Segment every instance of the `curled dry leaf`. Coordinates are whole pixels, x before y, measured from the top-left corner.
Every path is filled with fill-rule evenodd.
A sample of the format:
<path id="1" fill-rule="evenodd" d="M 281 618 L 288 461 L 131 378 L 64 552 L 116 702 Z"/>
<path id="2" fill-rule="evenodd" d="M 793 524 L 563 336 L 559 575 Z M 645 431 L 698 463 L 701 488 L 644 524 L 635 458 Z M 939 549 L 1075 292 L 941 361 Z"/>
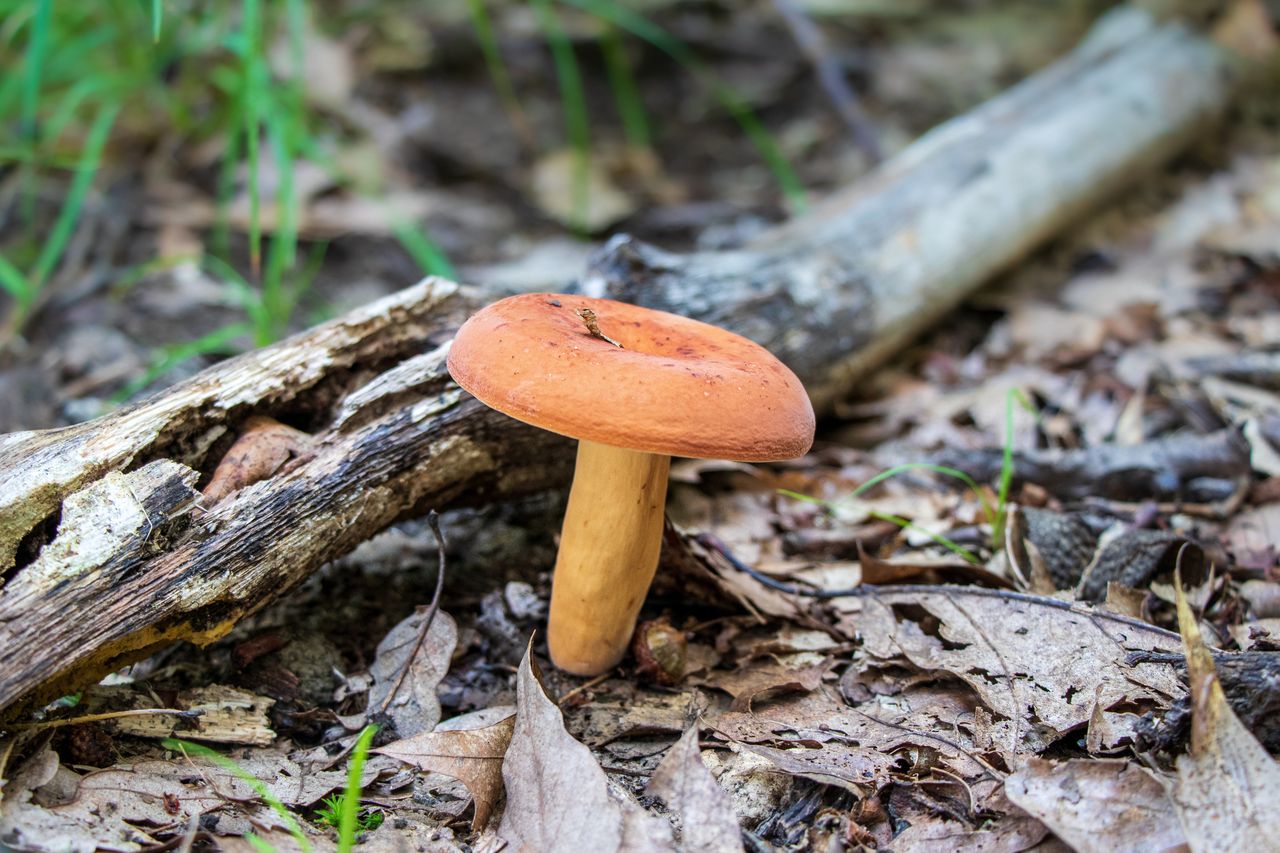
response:
<path id="1" fill-rule="evenodd" d="M 1038 752 L 1063 734 L 1089 722 L 1096 704 L 1106 711 L 1120 704 L 1163 708 L 1186 691 L 1172 668 L 1160 663 L 1126 663 L 1126 656 L 1137 651 L 1175 652 L 1179 646 L 1175 635 L 1138 621 L 1050 598 L 959 588 L 884 594 L 842 602 L 844 628 L 863 637 L 868 654 L 884 661 L 904 660 L 924 672 L 947 672 L 969 685 L 999 719 L 991 728 L 998 748 L 1015 753 Z"/>
<path id="2" fill-rule="evenodd" d="M 232 493 L 274 475 L 293 457 L 300 457 L 311 451 L 312 436 L 265 416 L 252 416 L 245 422 L 240 435 L 218 464 L 209 483 L 202 490 L 206 503 L 212 504 Z"/>
<path id="3" fill-rule="evenodd" d="M 1032 757 L 1021 769 L 1005 780 L 1005 793 L 1012 802 L 1047 825 L 1060 838 L 1082 853 L 1143 853 L 1150 850 L 1169 850 L 1186 843 L 1162 784 L 1147 770 L 1129 761 L 1113 760 L 1072 760 L 1060 763 Z"/>
<path id="4" fill-rule="evenodd" d="M 1212 656 L 1205 643 L 1178 581 L 1176 585 L 1178 620 L 1185 647 L 1193 715 L 1190 752 L 1177 760 L 1177 778 L 1166 787 L 1192 850 L 1280 851 L 1280 811 L 1275 806 L 1275 792 L 1280 790 L 1280 767 L 1232 711 L 1216 674 Z"/>
<path id="5" fill-rule="evenodd" d="M 436 688 L 447 673 L 458 638 L 456 622 L 445 611 L 438 611 L 422 643 L 418 645 L 418 633 L 427 611 L 420 609 L 393 628 L 378 646 L 375 660 L 369 670 L 375 681 L 369 693 L 369 713 L 385 711 L 395 723 L 397 731 L 404 738 L 432 731 L 440 720 L 441 708 Z"/>
<path id="6" fill-rule="evenodd" d="M 478 728 L 458 729 L 430 732 L 399 740 L 372 751 L 392 757 L 425 771 L 445 774 L 461 781 L 470 793 L 475 804 L 471 830 L 479 831 L 486 825 L 503 787 L 502 763 L 514 730 L 515 716 L 511 715 L 495 723 Z"/>
<path id="7" fill-rule="evenodd" d="M 671 827 L 642 809 L 626 795 L 613 789 L 589 749 L 566 732 L 560 708 L 547 697 L 532 659 L 530 643 L 517 673 L 517 710 L 513 735 L 502 766 L 507 802 L 498 833 L 516 851 L 580 853 L 587 851 L 640 851 L 673 849 Z"/>
<path id="8" fill-rule="evenodd" d="M 698 726 L 695 722 L 662 759 L 649 781 L 646 794 L 663 799 L 669 808 L 679 816 L 683 829 L 681 849 L 703 853 L 741 853 L 740 829 L 728 796 L 703 762 L 698 743 Z"/>

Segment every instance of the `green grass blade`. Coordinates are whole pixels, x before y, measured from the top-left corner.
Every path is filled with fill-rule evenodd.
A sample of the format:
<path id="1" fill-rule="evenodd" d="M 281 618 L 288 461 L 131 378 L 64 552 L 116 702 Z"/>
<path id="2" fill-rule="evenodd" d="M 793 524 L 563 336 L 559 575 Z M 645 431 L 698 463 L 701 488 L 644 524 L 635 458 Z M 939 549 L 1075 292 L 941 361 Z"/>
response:
<path id="1" fill-rule="evenodd" d="M 967 549 L 944 536 L 928 530 L 905 518 L 876 510 L 868 510 L 868 516 L 893 523 L 904 529 L 914 529 L 927 535 L 930 539 L 975 565 L 981 566 L 982 562 L 977 556 Z M 829 509 L 833 506 L 832 502 L 789 490 L 779 489 L 779 493 L 785 496 Z M 922 462 L 919 467 L 927 467 Z"/>
<path id="2" fill-rule="evenodd" d="M 355 844 L 357 820 L 361 790 L 361 776 L 370 745 L 378 727 L 370 725 L 364 728 L 356 741 L 348 770 L 346 786 L 342 800 L 339 821 L 338 853 L 350 853 Z"/>
<path id="3" fill-rule="evenodd" d="M 401 244 L 425 274 L 441 276 L 456 281 L 458 276 L 456 270 L 442 249 L 424 233 L 413 224 L 404 218 L 398 217 L 392 222 L 393 231 Z"/>
<path id="4" fill-rule="evenodd" d="M 293 301 L 285 284 L 285 273 L 295 265 L 296 258 L 298 216 L 298 202 L 294 190 L 295 165 L 290 142 L 292 130 L 287 113 L 273 110 L 267 118 L 268 139 L 276 165 L 278 184 L 275 202 L 276 221 L 262 278 L 262 298 L 269 324 L 257 334 L 256 345 L 262 346 L 277 340 L 287 328 Z"/>
<path id="5" fill-rule="evenodd" d="M 979 501 L 988 520 L 995 522 L 996 512 L 977 482 L 968 474 L 958 469 L 929 463 L 906 463 L 886 470 L 866 481 L 851 493 L 850 498 L 859 496 L 881 482 L 911 470 L 926 470 L 954 478 L 964 483 Z"/>
<path id="6" fill-rule="evenodd" d="M 203 355 L 235 352 L 230 343 L 239 338 L 253 335 L 253 327 L 247 323 L 236 323 L 221 328 L 194 340 L 162 349 L 142 375 L 133 379 L 111 397 L 112 402 L 119 403 L 137 394 L 169 370 L 192 358 Z"/>
<path id="7" fill-rule="evenodd" d="M 262 236 L 261 227 L 261 203 L 258 183 L 260 170 L 260 126 L 263 99 L 266 88 L 266 75 L 262 55 L 262 16 L 259 0 L 243 0 L 244 34 L 244 50 L 242 74 L 242 109 L 248 173 L 250 217 L 249 227 L 250 263 L 255 277 L 260 269 Z"/>
<path id="8" fill-rule="evenodd" d="M 551 0 L 533 0 L 533 7 L 540 27 L 551 51 L 564 113 L 566 138 L 574 153 L 574 159 L 571 192 L 571 220 L 576 231 L 585 233 L 589 186 L 589 125 L 581 73 L 571 43 L 551 5 Z"/>
<path id="9" fill-rule="evenodd" d="M 31 33 L 28 42 L 22 87 L 19 132 L 27 162 L 19 172 L 20 194 L 20 215 L 27 224 L 33 223 L 35 217 L 36 177 L 32 164 L 35 160 L 39 134 L 37 114 L 40 99 L 41 85 L 47 58 L 52 0 L 38 0 L 34 17 L 31 22 Z"/>
<path id="10" fill-rule="evenodd" d="M 534 142 L 531 131 L 505 62 L 502 57 L 485 4 L 483 0 L 466 0 L 471 20 L 491 82 L 497 94 L 510 123 L 526 145 L 532 146 Z"/>
<path id="11" fill-rule="evenodd" d="M 237 303 L 249 318 L 253 336 L 256 341 L 259 330 L 269 328 L 270 322 L 261 294 L 250 285 L 231 264 L 214 255 L 206 255 L 203 260 L 206 267 L 221 279 L 231 292 Z"/>
<path id="12" fill-rule="evenodd" d="M 254 832 L 248 832 L 244 837 L 245 841 L 259 853 L 280 853 L 275 847 L 259 837 Z"/>
<path id="13" fill-rule="evenodd" d="M 107 140 L 119 110 L 119 103 L 110 103 L 100 108 L 89 130 L 76 172 L 61 211 L 46 239 L 30 276 L 32 286 L 38 289 L 42 286 L 59 261 L 77 222 L 86 196 L 98 169 Z"/>
<path id="14" fill-rule="evenodd" d="M 288 831 L 304 853 L 312 853 L 313 849 L 297 820 L 282 802 L 268 787 L 233 760 L 205 746 L 187 741 L 170 738 L 161 741 L 161 746 L 167 749 L 185 754 L 189 753 L 205 758 L 218 766 L 231 772 L 252 788 L 255 792 L 284 822 Z"/>
<path id="15" fill-rule="evenodd" d="M 0 289 L 9 294 L 21 311 L 28 307 L 34 290 L 26 276 L 6 258 L 0 255 Z"/>
<path id="16" fill-rule="evenodd" d="M 983 566 L 982 562 L 977 556 L 967 549 L 944 536 L 928 530 L 907 519 L 887 513 L 876 511 L 870 511 L 869 516 L 895 524 L 904 529 L 912 529 L 923 533 L 936 543 L 959 556 L 966 561 L 977 566 Z"/>
<path id="17" fill-rule="evenodd" d="M 799 213 L 807 208 L 807 196 L 802 185 L 775 141 L 738 93 L 711 73 L 689 47 L 649 19 L 610 0 L 559 0 L 562 2 L 600 17 L 652 45 L 672 58 L 709 86 L 713 95 L 731 115 L 747 135 L 771 171 L 792 208 Z"/>
<path id="18" fill-rule="evenodd" d="M 600 44 L 611 89 L 623 123 L 625 138 L 630 146 L 638 148 L 649 148 L 651 144 L 651 135 L 645 110 L 617 26 L 606 24 Z"/>
<path id="19" fill-rule="evenodd" d="M 48 38 L 53 0 L 38 0 L 35 15 L 31 23 L 31 33 L 28 46 L 23 82 L 23 91 L 21 113 L 21 129 L 24 139 L 30 144 L 34 145 L 37 133 L 36 113 L 38 109 L 42 75 L 48 50 Z"/>
<path id="20" fill-rule="evenodd" d="M 163 4 L 163 0 L 152 0 L 151 6 L 152 36 L 153 43 L 159 43 L 162 26 Z"/>

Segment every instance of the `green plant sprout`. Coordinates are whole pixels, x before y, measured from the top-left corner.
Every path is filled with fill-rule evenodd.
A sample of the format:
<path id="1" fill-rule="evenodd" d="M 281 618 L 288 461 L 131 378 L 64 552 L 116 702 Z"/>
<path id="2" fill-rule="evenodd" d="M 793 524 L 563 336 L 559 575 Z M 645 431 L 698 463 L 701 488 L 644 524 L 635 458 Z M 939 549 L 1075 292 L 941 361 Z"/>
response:
<path id="1" fill-rule="evenodd" d="M 339 832 L 338 853 L 350 853 L 356 838 L 358 821 L 357 816 L 361 787 L 360 782 L 368 752 L 373 738 L 377 731 L 377 726 L 367 725 L 361 732 L 353 748 L 353 754 L 348 766 L 348 774 L 339 815 Z"/>
<path id="2" fill-rule="evenodd" d="M 322 807 L 316 812 L 319 822 L 338 828 L 338 853 L 349 853 L 354 847 L 359 833 L 376 829 L 382 822 L 382 812 L 372 812 L 366 815 L 359 815 L 359 802 L 362 788 L 360 781 L 371 743 L 378 727 L 370 724 L 362 730 L 353 747 L 343 794 L 324 798 Z M 314 849 L 297 819 L 267 785 L 250 773 L 237 762 L 206 746 L 179 739 L 168 738 L 161 741 L 161 746 L 172 751 L 201 757 L 230 772 L 251 787 L 255 794 L 277 814 L 302 853 L 311 853 Z M 275 848 L 251 832 L 244 837 L 250 845 L 263 853 L 275 853 Z M 332 815 L 336 820 L 330 821 L 320 815 Z"/>
<path id="3" fill-rule="evenodd" d="M 303 853 L 312 853 L 313 848 L 296 818 L 266 784 L 254 776 L 235 761 L 208 747 L 181 739 L 167 738 L 160 742 L 162 747 L 186 756 L 193 755 L 204 758 L 233 774 L 251 788 L 257 796 L 271 808 L 284 824 L 287 831 Z M 275 849 L 251 832 L 245 836 L 247 841 L 258 850 L 271 851 Z"/>
<path id="4" fill-rule="evenodd" d="M 321 825 L 338 828 L 340 824 L 340 817 L 345 805 L 345 796 L 338 794 L 333 794 L 326 797 L 317 809 L 314 820 Z M 357 815 L 356 822 L 357 830 L 362 833 L 371 831 L 379 827 L 384 821 L 385 816 L 382 811 L 373 809 L 359 809 Z"/>
<path id="5" fill-rule="evenodd" d="M 981 506 L 984 518 L 992 526 L 992 541 L 996 548 L 1003 540 L 1008 514 L 1008 501 L 1014 474 L 1013 442 L 1014 438 L 1014 403 L 1018 403 L 1025 409 L 1035 414 L 1035 407 L 1020 389 L 1013 388 L 1006 394 L 1005 439 L 1002 446 L 1002 459 L 996 503 L 992 504 L 982 487 L 967 473 L 956 468 L 923 462 L 901 464 L 882 471 L 864 482 L 842 500 L 852 501 L 884 481 L 910 471 L 925 470 L 958 480 L 975 496 Z M 925 529 L 904 518 L 877 510 L 868 510 L 868 516 L 892 523 L 904 529 L 912 529 L 923 533 L 936 543 L 974 565 L 980 566 L 984 564 L 976 554 L 943 535 Z M 829 511 L 835 510 L 841 501 L 829 501 L 786 489 L 778 489 L 781 495 L 820 506 Z"/>

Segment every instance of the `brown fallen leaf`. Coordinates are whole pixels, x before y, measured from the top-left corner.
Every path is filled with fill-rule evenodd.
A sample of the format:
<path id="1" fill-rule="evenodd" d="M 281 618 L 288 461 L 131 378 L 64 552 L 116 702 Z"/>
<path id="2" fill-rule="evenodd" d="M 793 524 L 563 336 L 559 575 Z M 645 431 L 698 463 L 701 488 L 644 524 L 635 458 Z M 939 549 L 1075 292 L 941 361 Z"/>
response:
<path id="1" fill-rule="evenodd" d="M 422 620 L 427 615 L 425 609 L 420 609 L 394 627 L 379 644 L 374 662 L 369 669 L 375 681 L 369 692 L 368 707 L 371 712 L 385 710 L 394 722 L 399 736 L 410 737 L 432 731 L 440 720 L 441 708 L 436 688 L 447 673 L 458 638 L 456 622 L 445 611 L 438 611 L 422 643 L 418 646 L 418 635 Z M 401 676 L 407 666 L 408 672 Z"/>
<path id="2" fill-rule="evenodd" d="M 699 727 L 696 723 L 691 726 L 662 759 L 649 781 L 646 791 L 647 795 L 661 798 L 679 817 L 683 828 L 682 849 L 704 853 L 739 853 L 743 850 L 740 828 L 732 809 L 729 797 L 703 762 L 698 744 Z"/>
<path id="3" fill-rule="evenodd" d="M 733 695 L 732 711 L 750 711 L 756 702 L 764 702 L 792 693 L 813 691 L 821 685 L 823 677 L 831 668 L 833 661 L 828 660 L 820 664 L 797 669 L 785 666 L 775 661 L 758 663 L 731 671 L 714 673 L 705 683 Z"/>
<path id="4" fill-rule="evenodd" d="M 925 720 L 899 719 L 883 721 L 858 708 L 849 707 L 825 688 L 784 698 L 761 713 L 728 711 L 710 720 L 711 727 L 722 736 L 738 743 L 742 750 L 764 758 L 786 774 L 807 778 L 823 784 L 835 785 L 862 796 L 891 782 L 893 773 L 905 769 L 904 759 L 896 754 L 904 749 L 931 750 L 941 755 L 955 773 L 969 778 L 983 771 L 964 756 L 963 734 L 941 724 L 936 727 L 947 732 L 941 737 L 929 731 L 912 731 Z"/>
<path id="5" fill-rule="evenodd" d="M 218 809 L 220 833 L 235 832 L 237 823 L 247 830 L 251 821 L 260 831 L 282 823 L 271 809 L 259 805 L 257 790 L 233 771 L 196 756 L 178 756 L 171 760 L 149 759 L 127 763 L 82 775 L 58 763 L 56 754 L 46 749 L 26 762 L 11 778 L 0 804 L 0 850 L 16 849 L 48 853 L 92 853 L 96 850 L 131 851 L 157 842 L 148 833 L 161 826 L 184 825 L 192 816 Z M 287 806 L 310 806 L 346 784 L 346 773 L 340 770 L 308 772 L 280 752 L 261 749 L 231 754 L 241 771 L 255 778 Z M 360 783 L 368 786 L 386 770 L 379 759 L 367 762 Z"/>
<path id="6" fill-rule="evenodd" d="M 1192 850 L 1225 850 L 1280 851 L 1280 811 L 1274 806 L 1275 792 L 1280 789 L 1280 767 L 1232 711 L 1217 676 L 1212 655 L 1204 644 L 1197 621 L 1182 592 L 1181 577 L 1174 577 L 1179 626 L 1186 654 L 1192 711 L 1190 752 L 1177 760 L 1177 778 L 1167 784 L 1167 790 Z"/>
<path id="7" fill-rule="evenodd" d="M 217 466 L 210 481 L 202 491 L 206 504 L 213 504 L 234 492 L 273 476 L 292 458 L 300 458 L 311 452 L 313 439 L 311 435 L 264 416 L 252 416 L 245 421 L 240 435 L 227 451 Z"/>
<path id="8" fill-rule="evenodd" d="M 1161 709 L 1186 692 L 1173 669 L 1161 663 L 1127 663 L 1130 651 L 1172 652 L 1178 649 L 1178 638 L 1161 629 L 1081 604 L 1072 605 L 1056 599 L 1000 591 L 943 587 L 841 600 L 835 606 L 846 613 L 839 623 L 850 636 L 861 635 L 873 660 L 904 661 L 924 673 L 948 672 L 968 685 L 997 718 L 991 729 L 999 749 L 1012 753 L 1039 752 L 1060 735 L 1089 723 L 1096 704 L 1106 711 L 1122 704 Z M 919 609 L 938 621 L 935 625 Z"/>
<path id="9" fill-rule="evenodd" d="M 1150 850 L 1169 850 L 1187 843 L 1173 812 L 1173 807 L 1160 782 L 1152 773 L 1132 762 L 1120 760 L 1072 760 L 1060 763 L 1032 757 L 1024 766 L 1005 780 L 1005 793 L 1012 802 L 1047 825 L 1054 833 L 1081 853 L 1143 853 Z"/>
<path id="10" fill-rule="evenodd" d="M 372 751 L 392 757 L 425 771 L 442 773 L 462 781 L 476 804 L 471 826 L 473 831 L 483 830 L 502 791 L 503 784 L 502 763 L 512 736 L 516 717 L 512 715 L 490 725 L 478 728 L 429 732 L 396 741 Z"/>
<path id="11" fill-rule="evenodd" d="M 547 697 L 531 655 L 531 642 L 517 673 L 517 710 L 513 734 L 502 767 L 507 804 L 497 833 L 516 851 L 583 853 L 587 851 L 642 851 L 674 849 L 670 825 L 641 809 L 628 795 L 611 787 L 606 776 L 589 749 L 566 732 L 560 708 Z"/>

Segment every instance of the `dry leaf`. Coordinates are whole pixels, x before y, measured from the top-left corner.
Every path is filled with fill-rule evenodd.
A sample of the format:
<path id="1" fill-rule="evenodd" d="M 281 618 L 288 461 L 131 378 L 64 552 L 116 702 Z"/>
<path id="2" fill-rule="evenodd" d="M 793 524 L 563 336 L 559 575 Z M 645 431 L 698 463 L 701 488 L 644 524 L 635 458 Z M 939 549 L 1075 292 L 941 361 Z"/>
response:
<path id="1" fill-rule="evenodd" d="M 507 803 L 498 832 L 517 851 L 580 853 L 591 851 L 636 851 L 673 849 L 670 826 L 644 811 L 626 795 L 611 788 L 605 775 L 588 748 L 565 732 L 561 709 L 546 696 L 531 656 L 531 644 L 522 661 L 517 676 L 517 711 L 513 735 L 502 766 Z"/>
<path id="2" fill-rule="evenodd" d="M 1166 787 L 1192 850 L 1223 850 L 1280 851 L 1280 810 L 1275 807 L 1275 793 L 1280 790 L 1280 767 L 1231 710 L 1216 674 L 1212 656 L 1203 642 L 1197 622 L 1182 591 L 1180 578 L 1175 579 L 1179 626 L 1185 647 L 1193 715 L 1190 752 L 1177 760 L 1178 777 Z"/>
<path id="3" fill-rule="evenodd" d="M 760 713 L 728 712 L 715 717 L 710 724 L 717 733 L 741 744 L 742 749 L 765 758 L 786 773 L 845 788 L 860 795 L 888 783 L 893 771 L 903 769 L 900 759 L 895 753 L 905 747 L 929 749 L 955 761 L 957 770 L 963 775 L 975 772 L 960 750 L 967 746 L 953 725 L 939 724 L 938 728 L 947 732 L 943 740 L 928 731 L 912 731 L 914 725 L 929 726 L 927 721 L 892 719 L 882 721 L 861 708 L 849 708 L 823 687 L 811 693 L 785 698 Z"/>
<path id="4" fill-rule="evenodd" d="M 408 737 L 432 731 L 440 720 L 441 710 L 436 688 L 447 673 L 458 638 L 456 622 L 445 611 L 439 610 L 420 646 L 417 638 L 426 610 L 420 609 L 393 628 L 378 646 L 375 660 L 369 670 L 375 681 L 369 693 L 368 709 L 372 713 L 385 709 L 395 724 L 399 736 Z"/>
<path id="5" fill-rule="evenodd" d="M 699 727 L 696 723 L 691 726 L 662 759 L 649 781 L 646 793 L 664 800 L 669 808 L 679 816 L 683 829 L 681 849 L 709 853 L 740 853 L 743 849 L 740 837 L 741 831 L 727 795 L 703 762 L 698 744 Z"/>
<path id="6" fill-rule="evenodd" d="M 731 709 L 735 711 L 751 710 L 755 702 L 763 703 L 789 693 L 813 691 L 819 687 L 825 674 L 831 669 L 833 662 L 829 660 L 819 665 L 796 669 L 772 661 L 752 663 L 731 671 L 714 673 L 704 682 L 728 693 L 734 697 Z"/>
<path id="7" fill-rule="evenodd" d="M 57 765 L 56 755 L 49 764 L 51 752 L 39 754 L 12 778 L 4 800 L 0 802 L 0 850 L 10 846 L 45 853 L 91 853 L 95 850 L 134 851 L 156 842 L 148 833 L 156 827 L 184 826 L 191 816 L 219 808 L 221 831 L 231 830 L 233 813 L 249 811 L 256 826 L 273 826 L 271 810 L 258 810 L 256 791 L 233 772 L 195 756 L 167 761 L 154 759 L 119 765 L 82 776 Z M 242 769 L 260 781 L 286 805 L 309 806 L 346 784 L 344 771 L 308 772 L 282 754 L 265 749 L 230 755 Z M 372 783 L 384 769 L 370 762 L 362 777 L 362 785 Z"/>
<path id="8" fill-rule="evenodd" d="M 310 451 L 312 439 L 310 435 L 263 416 L 253 416 L 246 420 L 240 435 L 218 464 L 209 483 L 202 490 L 206 504 L 212 504 L 232 493 L 274 475 L 292 457 L 298 457 Z"/>
<path id="9" fill-rule="evenodd" d="M 573 149 L 560 149 L 544 155 L 533 166 L 531 186 L 533 198 L 538 207 L 558 222 L 590 232 L 601 230 L 633 213 L 638 208 L 637 200 L 618 187 L 613 181 L 606 166 L 597 155 L 584 159 Z"/>
<path id="10" fill-rule="evenodd" d="M 457 779 L 464 784 L 475 802 L 472 831 L 483 829 L 502 791 L 502 761 L 511 739 L 515 718 L 509 716 L 496 723 L 480 728 L 439 731 L 421 734 L 394 742 L 372 751 L 390 756 L 425 771 L 442 773 Z"/>
<path id="11" fill-rule="evenodd" d="M 1161 709 L 1186 691 L 1171 667 L 1154 663 L 1126 664 L 1127 654 L 1137 651 L 1173 652 L 1179 648 L 1176 637 L 1160 629 L 1079 604 L 1071 605 L 1054 599 L 958 588 L 944 592 L 888 593 L 838 604 L 849 613 L 841 622 L 848 632 L 862 635 L 868 653 L 885 661 L 904 660 L 926 672 L 948 672 L 968 684 L 999 719 L 992 728 L 1001 749 L 1020 753 L 1040 751 L 1063 734 L 1089 722 L 1096 702 L 1106 711 L 1122 703 Z"/>
<path id="12" fill-rule="evenodd" d="M 1005 794 L 1018 806 L 1045 823 L 1059 837 L 1081 853 L 1139 853 L 1176 848 L 1186 842 L 1175 818 L 1173 808 L 1160 782 L 1148 771 L 1129 761 L 1111 760 L 1072 760 L 1059 763 L 1031 757 L 1024 766 L 1005 780 Z"/>

